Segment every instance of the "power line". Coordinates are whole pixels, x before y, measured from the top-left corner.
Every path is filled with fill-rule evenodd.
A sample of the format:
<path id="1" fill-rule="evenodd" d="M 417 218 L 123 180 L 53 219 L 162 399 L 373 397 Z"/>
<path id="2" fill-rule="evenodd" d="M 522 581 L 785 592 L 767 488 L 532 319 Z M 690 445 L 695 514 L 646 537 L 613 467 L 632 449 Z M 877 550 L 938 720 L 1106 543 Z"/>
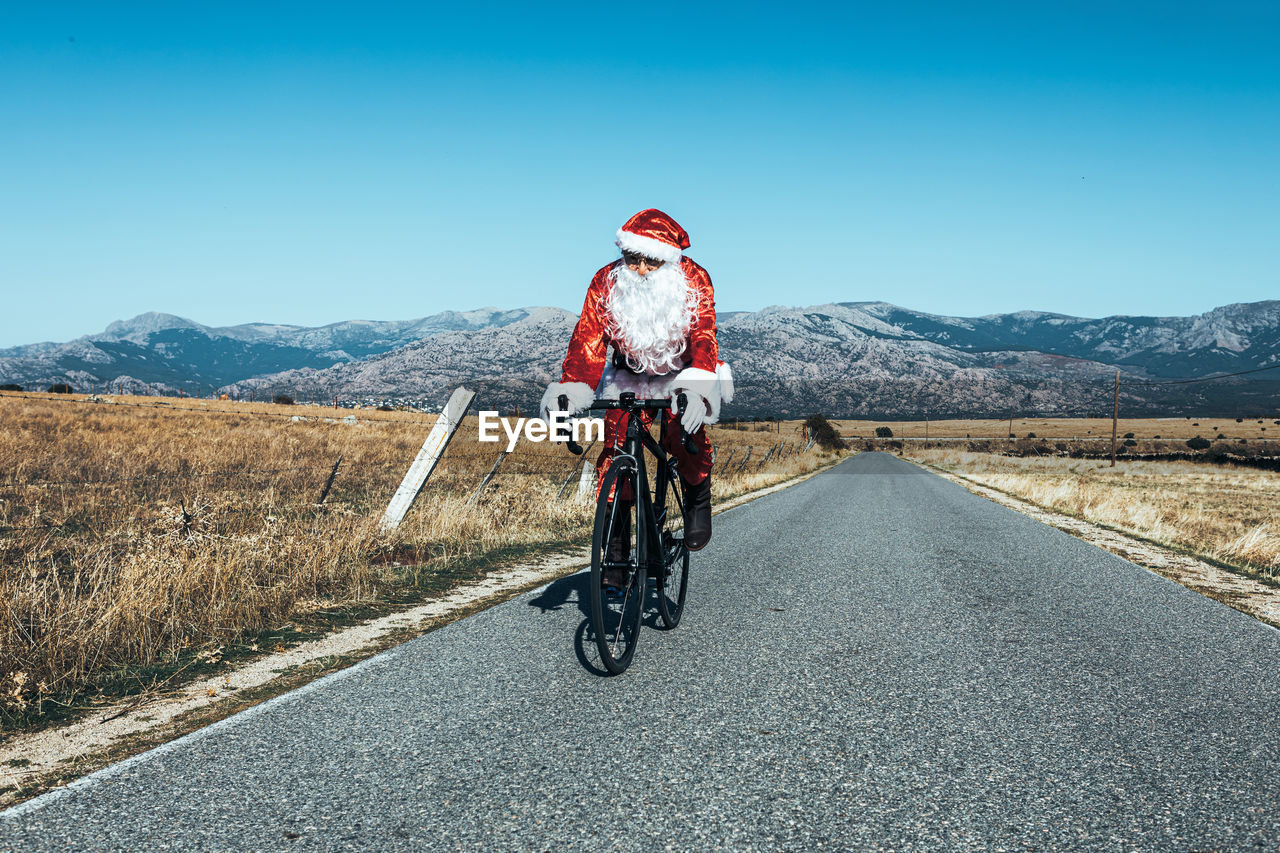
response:
<path id="1" fill-rule="evenodd" d="M 1177 385 L 1213 381 L 1221 379 L 1273 370 L 1280 369 L 1280 364 L 1263 367 L 1203 377 L 1158 381 L 1132 380 L 1121 384 L 1134 385 L 1144 387 L 1170 385 Z"/>

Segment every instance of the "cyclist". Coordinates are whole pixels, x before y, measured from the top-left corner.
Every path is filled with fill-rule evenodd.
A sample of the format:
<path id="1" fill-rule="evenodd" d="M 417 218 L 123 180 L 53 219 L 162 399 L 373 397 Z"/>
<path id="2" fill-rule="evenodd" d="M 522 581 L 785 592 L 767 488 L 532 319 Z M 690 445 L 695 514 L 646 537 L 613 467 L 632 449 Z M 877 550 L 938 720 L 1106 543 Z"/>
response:
<path id="1" fill-rule="evenodd" d="M 686 547 L 701 550 L 711 539 L 711 443 L 702 426 L 717 421 L 723 404 L 732 401 L 733 379 L 728 365 L 719 360 L 713 287 L 707 271 L 682 253 L 690 246 L 688 234 L 672 217 L 654 208 L 634 214 L 615 234 L 621 257 L 597 271 L 592 279 L 563 364 L 561 381 L 550 384 L 542 401 L 542 417 L 559 408 L 558 396 L 565 395 L 574 414 L 583 411 L 596 398 L 617 398 L 620 393 L 631 390 L 639 398 L 672 398 L 683 391 L 689 402 L 680 423 L 693 440 L 698 452 L 692 455 L 682 446 L 680 431 L 669 422 L 665 449 L 676 457 L 684 494 Z M 605 421 L 605 445 L 597 461 L 598 483 L 625 437 L 627 413 L 610 409 Z M 623 528 L 609 541 L 609 560 L 624 562 L 630 549 L 630 531 Z M 629 486 L 617 500 L 633 501 Z M 674 422 L 674 411 L 663 415 Z"/>

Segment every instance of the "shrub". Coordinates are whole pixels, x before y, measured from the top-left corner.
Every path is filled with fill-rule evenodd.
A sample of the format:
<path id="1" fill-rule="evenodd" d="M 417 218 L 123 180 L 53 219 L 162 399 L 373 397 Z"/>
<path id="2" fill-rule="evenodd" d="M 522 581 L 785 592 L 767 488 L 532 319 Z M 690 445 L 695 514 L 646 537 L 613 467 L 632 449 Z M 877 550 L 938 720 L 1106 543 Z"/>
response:
<path id="1" fill-rule="evenodd" d="M 1027 438 L 1037 438 L 1036 433 L 1032 432 L 1027 433 Z"/>
<path id="2" fill-rule="evenodd" d="M 23 391 L 25 390 L 23 386 L 11 383 L 6 383 L 4 384 L 0 384 L 0 391 Z"/>
<path id="3" fill-rule="evenodd" d="M 1191 449 L 1199 451 L 1207 449 L 1211 446 L 1211 442 L 1208 440 L 1199 436 L 1193 438 L 1186 441 L 1186 446 Z"/>
<path id="4" fill-rule="evenodd" d="M 1237 423 L 1241 423 L 1243 422 L 1243 418 L 1238 417 L 1236 420 Z"/>
<path id="5" fill-rule="evenodd" d="M 1126 447 L 1133 447 L 1137 445 L 1137 441 L 1131 438 L 1127 438 L 1122 444 Z"/>
<path id="6" fill-rule="evenodd" d="M 834 428 L 822 414 L 814 413 L 805 420 L 804 425 L 817 445 L 827 450 L 842 450 L 847 448 L 847 444 L 836 432 Z"/>
<path id="7" fill-rule="evenodd" d="M 1131 439 L 1135 438 L 1135 434 L 1133 432 L 1129 432 L 1122 436 L 1126 439 Z"/>
<path id="8" fill-rule="evenodd" d="M 54 383 L 47 388 L 48 393 L 67 394 L 74 393 L 74 389 L 68 384 L 64 383 Z"/>
<path id="9" fill-rule="evenodd" d="M 280 405 L 293 405 L 294 402 L 293 398 L 285 394 L 278 394 L 273 397 L 273 403 Z"/>
<path id="10" fill-rule="evenodd" d="M 886 426 L 876 427 L 876 436 L 879 438 L 893 438 L 893 433 L 890 427 Z"/>
<path id="11" fill-rule="evenodd" d="M 377 411 L 388 412 L 392 412 L 396 410 L 389 405 L 385 404 L 377 406 Z"/>

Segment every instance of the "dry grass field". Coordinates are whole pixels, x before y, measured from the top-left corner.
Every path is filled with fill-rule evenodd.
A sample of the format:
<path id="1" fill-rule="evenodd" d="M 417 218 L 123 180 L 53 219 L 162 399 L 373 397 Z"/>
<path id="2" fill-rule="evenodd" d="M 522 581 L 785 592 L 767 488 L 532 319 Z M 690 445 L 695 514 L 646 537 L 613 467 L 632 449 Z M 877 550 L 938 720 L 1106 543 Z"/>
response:
<path id="1" fill-rule="evenodd" d="M 878 427 L 890 427 L 895 438 L 920 439 L 931 438 L 1007 439 L 1011 433 L 1021 439 L 1033 432 L 1037 438 L 1060 439 L 1111 439 L 1112 424 L 1111 418 L 1015 418 L 1010 429 L 1010 420 L 879 421 L 832 420 L 837 429 L 845 438 L 873 438 Z M 1133 432 L 1135 440 L 1184 440 L 1199 436 L 1213 440 L 1219 433 L 1229 440 L 1280 440 L 1280 420 L 1274 412 L 1268 417 L 1236 418 L 1211 418 L 1193 417 L 1136 419 L 1120 418 L 1118 426 L 1119 437 Z"/>
<path id="2" fill-rule="evenodd" d="M 324 608 L 410 600 L 432 594 L 457 581 L 456 567 L 483 564 L 588 536 L 593 504 L 575 497 L 581 461 L 559 445 L 521 443 L 480 498 L 468 507 L 469 499 L 505 444 L 478 443 L 475 417 L 463 424 L 413 510 L 395 534 L 378 534 L 376 523 L 435 418 L 411 413 L 176 399 L 0 394 L 0 595 L 5 607 L 0 628 L 0 720 L 6 728 L 27 724 L 46 707 L 71 705 L 109 682 L 165 667 Z M 816 450 L 800 455 L 803 438 L 796 422 L 741 429 L 712 429 L 717 452 L 716 497 L 722 499 L 815 469 L 831 458 Z M 339 473 L 323 506 L 315 503 L 338 457 Z M 760 465 L 778 441 L 787 451 Z M 570 477 L 566 500 L 557 498 Z"/>
<path id="3" fill-rule="evenodd" d="M 1190 550 L 1239 567 L 1274 576 L 1280 572 L 1280 473 L 1184 461 L 1122 460 L 1114 469 L 1106 462 L 1050 456 L 1010 456 L 936 448 L 915 448 L 909 444 L 903 449 L 906 456 L 1028 500 L 1035 504 L 1137 534 L 1156 542 Z"/>

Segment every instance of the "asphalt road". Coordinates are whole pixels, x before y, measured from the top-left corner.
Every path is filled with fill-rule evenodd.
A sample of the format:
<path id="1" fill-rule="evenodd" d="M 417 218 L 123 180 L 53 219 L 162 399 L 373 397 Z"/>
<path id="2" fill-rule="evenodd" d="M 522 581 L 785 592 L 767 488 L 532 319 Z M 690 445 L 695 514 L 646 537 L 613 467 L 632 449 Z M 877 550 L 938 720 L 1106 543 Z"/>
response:
<path id="1" fill-rule="evenodd" d="M 592 670 L 577 575 L 460 622 L 90 779 L 89 784 L 0 817 L 0 849 L 439 849 L 1280 850 L 1280 632 L 894 458 L 866 453 L 804 483 L 718 516 L 714 543 L 696 556 L 686 619 L 676 631 L 645 630 L 630 672 L 606 679 Z"/>

